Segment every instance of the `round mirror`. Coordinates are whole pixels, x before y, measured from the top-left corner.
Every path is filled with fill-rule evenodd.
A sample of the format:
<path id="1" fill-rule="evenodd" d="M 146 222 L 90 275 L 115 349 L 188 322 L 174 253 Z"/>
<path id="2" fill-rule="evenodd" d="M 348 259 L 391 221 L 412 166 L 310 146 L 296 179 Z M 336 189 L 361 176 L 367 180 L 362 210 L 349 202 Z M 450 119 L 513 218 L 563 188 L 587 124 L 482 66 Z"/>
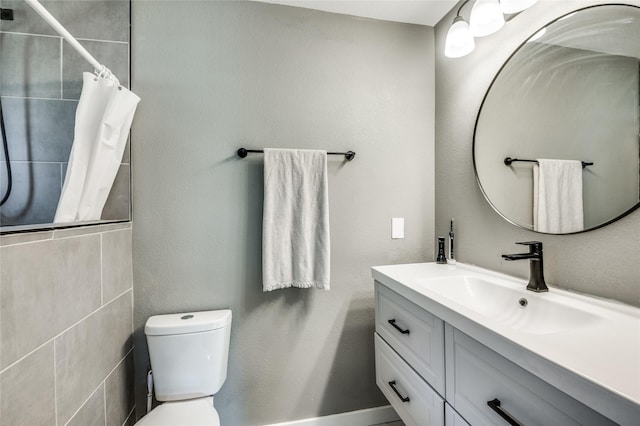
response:
<path id="1" fill-rule="evenodd" d="M 502 67 L 490 86 L 480 108 L 474 133 L 473 152 L 476 177 L 483 193 L 494 209 L 509 222 L 534 231 L 555 234 L 577 233 L 601 227 L 622 217 L 640 206 L 640 7 L 626 5 L 602 5 L 584 8 L 561 17 L 538 31 L 517 49 Z"/>

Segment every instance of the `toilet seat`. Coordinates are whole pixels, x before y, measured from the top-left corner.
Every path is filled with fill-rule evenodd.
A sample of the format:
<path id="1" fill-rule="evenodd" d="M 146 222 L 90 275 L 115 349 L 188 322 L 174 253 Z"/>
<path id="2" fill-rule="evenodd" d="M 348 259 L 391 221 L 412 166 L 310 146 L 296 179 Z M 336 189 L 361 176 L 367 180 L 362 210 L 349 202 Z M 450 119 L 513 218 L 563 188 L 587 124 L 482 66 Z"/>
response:
<path id="1" fill-rule="evenodd" d="M 204 397 L 189 400 L 168 402 L 163 403 L 155 408 L 136 423 L 136 426 L 220 426 L 220 422 L 218 414 L 213 405 L 213 397 Z"/>

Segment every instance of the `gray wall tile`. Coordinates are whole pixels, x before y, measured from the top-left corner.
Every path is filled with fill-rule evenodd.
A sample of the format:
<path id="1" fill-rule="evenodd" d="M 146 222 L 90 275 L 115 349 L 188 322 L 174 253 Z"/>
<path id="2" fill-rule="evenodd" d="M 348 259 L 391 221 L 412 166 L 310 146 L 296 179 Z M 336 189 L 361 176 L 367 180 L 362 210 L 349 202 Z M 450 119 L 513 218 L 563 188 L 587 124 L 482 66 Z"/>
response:
<path id="1" fill-rule="evenodd" d="M 132 288 L 132 234 L 130 229 L 102 233 L 102 271 L 103 293 L 103 302 L 107 303 L 125 291 Z"/>
<path id="2" fill-rule="evenodd" d="M 65 426 L 105 426 L 105 388 L 104 384 L 101 384 L 78 411 Z"/>
<path id="3" fill-rule="evenodd" d="M 5 96 L 21 96 L 51 98 L 61 98 L 60 52 L 61 48 L 59 38 L 53 37 L 16 34 L 0 33 L 0 63 L 2 63 L 2 73 L 0 73 L 0 92 Z"/>
<path id="4" fill-rule="evenodd" d="M 130 165 L 126 164 L 121 164 L 103 210 L 101 217 L 102 220 L 107 220 L 130 219 Z"/>
<path id="5" fill-rule="evenodd" d="M 2 263 L 0 270 L 0 365 L 3 368 L 58 334 L 99 307 L 100 303 L 100 235 L 90 235 L 83 237 L 42 241 L 34 243 L 0 247 L 0 256 Z M 104 343 L 96 346 L 104 350 Z"/>
<path id="6" fill-rule="evenodd" d="M 102 64 L 109 68 L 112 72 L 119 80 L 122 85 L 129 88 L 129 63 L 127 59 L 129 51 L 128 43 L 121 43 L 83 40 L 79 40 L 82 45 Z M 82 72 L 94 72 L 93 67 L 81 56 L 65 42 L 63 48 L 63 97 L 66 99 L 79 99 L 82 88 Z"/>
<path id="7" fill-rule="evenodd" d="M 106 423 L 107 426 L 121 426 L 127 419 L 134 406 L 133 377 L 133 353 L 130 353 L 106 380 L 106 398 L 106 410 L 107 414 Z"/>
<path id="8" fill-rule="evenodd" d="M 54 217 L 61 191 L 60 183 L 61 175 L 59 163 L 11 162 L 13 181 L 11 193 L 6 203 L 0 207 L 0 225 L 4 226 L 25 223 L 35 224 L 52 222 Z M 4 178 L 0 183 L 0 192 L 5 193 L 5 183 Z M 0 169 L 4 170 L 5 163 L 0 163 Z"/>
<path id="9" fill-rule="evenodd" d="M 81 404 L 128 353 L 132 346 L 131 340 L 132 328 L 132 292 L 127 292 L 55 339 L 56 359 L 56 391 L 58 398 L 58 424 L 65 424 Z"/>
<path id="10" fill-rule="evenodd" d="M 13 98 L 2 98 L 2 104 L 9 147 L 9 154 L 11 161 L 31 161 L 64 162 L 68 161 L 74 136 L 75 115 L 78 101 L 71 101 Z"/>
<path id="11" fill-rule="evenodd" d="M 92 0 L 88 1 L 65 1 L 63 4 L 63 14 L 61 20 L 69 31 L 77 38 L 85 38 L 105 40 L 125 41 L 129 42 L 130 16 L 130 4 L 128 0 Z"/>
<path id="12" fill-rule="evenodd" d="M 12 9 L 14 13 L 14 21 L 1 21 L 1 31 L 26 33 L 31 34 L 58 35 L 53 28 L 49 25 L 23 0 L 2 0 L 2 7 Z M 59 19 L 62 13 L 62 2 L 58 0 L 40 0 L 40 3 L 53 15 Z"/>
<path id="13" fill-rule="evenodd" d="M 32 232 L 12 234 L 0 235 L 0 246 L 5 246 L 25 243 L 30 242 L 52 239 L 53 235 L 53 231 L 41 231 L 39 232 Z"/>
<path id="14" fill-rule="evenodd" d="M 0 375 L 0 424 L 8 426 L 50 426 L 55 424 L 54 377 L 54 355 L 53 344 L 49 343 L 11 367 Z"/>

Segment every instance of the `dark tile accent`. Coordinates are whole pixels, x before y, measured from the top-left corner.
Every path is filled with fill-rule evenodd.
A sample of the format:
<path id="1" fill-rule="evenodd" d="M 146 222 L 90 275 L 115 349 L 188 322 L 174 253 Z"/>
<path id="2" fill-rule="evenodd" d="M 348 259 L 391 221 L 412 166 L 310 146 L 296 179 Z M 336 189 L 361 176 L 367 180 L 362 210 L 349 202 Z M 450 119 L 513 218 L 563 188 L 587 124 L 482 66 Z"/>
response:
<path id="1" fill-rule="evenodd" d="M 83 1 L 65 1 L 63 4 L 63 15 L 61 19 L 67 29 L 77 38 L 85 38 L 103 40 L 108 40 L 128 42 L 130 30 L 130 4 L 128 0 L 87 0 Z"/>
<path id="2" fill-rule="evenodd" d="M 27 224 L 52 223 L 54 217 L 61 191 L 60 183 L 61 175 L 59 163 L 11 162 L 13 180 L 12 191 L 6 203 L 0 207 L 0 226 L 7 226 Z M 0 193 L 4 194 L 7 181 L 3 178 L 0 182 Z M 3 161 L 0 165 L 0 169 L 4 172 L 6 165 Z"/>
<path id="3" fill-rule="evenodd" d="M 20 96 L 61 99 L 61 78 L 60 71 L 61 49 L 60 38 L 53 37 L 16 34 L 0 33 L 0 63 L 2 63 L 2 73 L 0 73 L 0 92 L 4 96 Z"/>
<path id="4" fill-rule="evenodd" d="M 14 13 L 14 21 L 1 21 L 0 28 L 2 31 L 34 34 L 53 35 L 57 35 L 53 28 L 49 25 L 23 0 L 2 0 L 2 7 L 12 9 Z M 59 19 L 62 13 L 62 7 L 63 3 L 59 0 L 40 0 L 40 3 L 54 16 Z"/>
<path id="5" fill-rule="evenodd" d="M 11 98 L 2 98 L 3 111 L 11 161 L 29 161 L 68 162 L 74 136 L 75 114 L 78 102 L 73 101 Z"/>
<path id="6" fill-rule="evenodd" d="M 112 72 L 119 80 L 122 85 L 129 88 L 129 79 L 128 44 L 124 43 L 106 42 L 99 41 L 79 40 L 82 45 L 102 64 L 109 68 Z M 63 48 L 63 95 L 65 99 L 79 99 L 82 88 L 82 72 L 94 72 L 93 67 L 81 56 L 65 42 Z"/>

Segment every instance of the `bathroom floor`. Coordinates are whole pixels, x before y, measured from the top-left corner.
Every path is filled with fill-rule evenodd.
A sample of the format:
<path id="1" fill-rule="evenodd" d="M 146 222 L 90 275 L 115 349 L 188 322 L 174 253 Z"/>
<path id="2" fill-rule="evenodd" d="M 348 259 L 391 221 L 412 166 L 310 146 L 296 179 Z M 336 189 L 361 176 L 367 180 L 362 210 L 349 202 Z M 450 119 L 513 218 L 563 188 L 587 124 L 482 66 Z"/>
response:
<path id="1" fill-rule="evenodd" d="M 405 424 L 400 420 L 397 421 L 385 423 L 373 425 L 370 426 L 405 426 Z"/>

